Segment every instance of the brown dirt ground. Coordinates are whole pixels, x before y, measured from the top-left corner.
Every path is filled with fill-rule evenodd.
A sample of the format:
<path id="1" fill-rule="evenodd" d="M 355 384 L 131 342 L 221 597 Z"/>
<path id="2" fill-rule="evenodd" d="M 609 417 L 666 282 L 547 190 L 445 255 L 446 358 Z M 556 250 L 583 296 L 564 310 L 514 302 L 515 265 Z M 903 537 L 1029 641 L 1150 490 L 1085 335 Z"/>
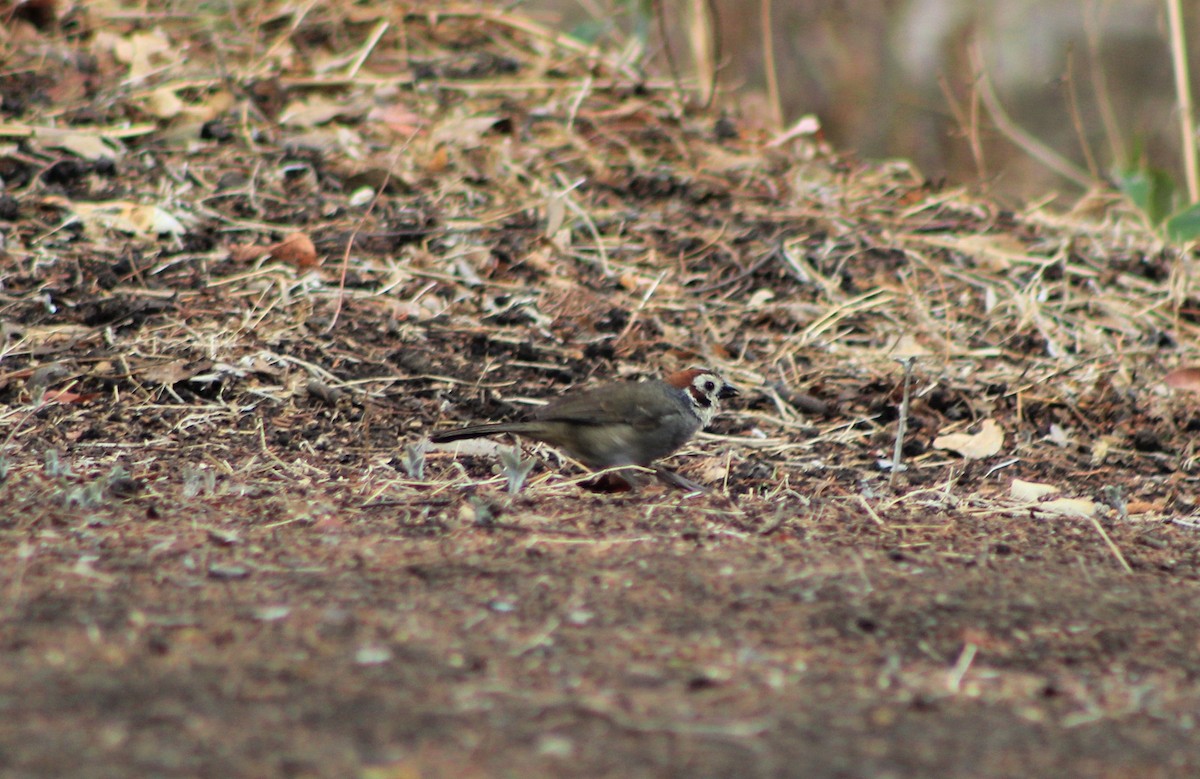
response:
<path id="1" fill-rule="evenodd" d="M 1073 215 L 1015 213 L 922 180 L 902 166 L 876 167 L 832 155 L 808 136 L 774 145 L 743 118 L 690 107 L 669 78 L 645 76 L 606 47 L 587 47 L 520 16 L 481 8 L 308 7 L 262 2 L 208 19 L 163 3 L 154 9 L 2 3 L 0 237 L 0 773 L 7 777 L 453 776 L 1162 777 L 1199 775 L 1200 543 L 1195 517 L 1195 401 L 1164 386 L 1167 371 L 1196 360 L 1195 256 L 1159 244 L 1119 204 L 1097 195 Z M 581 491 L 578 470 L 544 447 L 522 492 L 510 495 L 493 447 L 423 449 L 433 427 L 519 415 L 526 401 L 609 377 L 649 375 L 700 361 L 721 368 L 744 393 L 673 465 L 712 490 L 692 496 L 658 486 L 615 496 Z M 974 432 L 991 419 L 1005 432 L 997 451 L 967 459 L 933 444 L 940 432 Z M 901 474 L 887 471 L 904 394 L 898 355 L 916 355 Z M 1015 478 L 1054 486 L 1061 502 L 1011 495 Z"/>

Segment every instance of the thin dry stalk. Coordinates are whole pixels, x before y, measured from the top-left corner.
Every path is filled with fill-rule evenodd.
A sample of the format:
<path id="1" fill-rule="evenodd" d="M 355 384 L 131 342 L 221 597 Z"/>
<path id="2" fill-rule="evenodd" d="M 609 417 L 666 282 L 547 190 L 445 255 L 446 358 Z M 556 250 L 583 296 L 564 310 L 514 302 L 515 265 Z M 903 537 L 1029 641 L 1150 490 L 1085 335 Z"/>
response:
<path id="1" fill-rule="evenodd" d="M 379 20 L 358 53 L 348 67 L 345 76 L 352 79 L 357 77 L 367 59 L 389 27 L 389 23 L 385 20 Z"/>
<path id="2" fill-rule="evenodd" d="M 656 23 L 662 43 L 664 55 L 667 61 L 669 71 L 674 82 L 676 90 L 681 96 L 685 91 L 672 48 L 663 0 L 652 0 Z"/>
<path id="3" fill-rule="evenodd" d="M 614 344 L 620 344 L 629 334 L 633 329 L 638 319 L 644 310 L 666 276 L 667 272 L 663 270 L 650 285 L 634 310 L 630 315 L 625 326 L 614 342 Z"/>
<path id="4" fill-rule="evenodd" d="M 962 135 L 967 141 L 976 170 L 977 179 L 981 182 L 987 182 L 987 172 L 985 155 L 980 133 L 979 116 L 979 91 L 976 87 L 971 90 L 970 110 L 963 109 L 944 75 L 939 75 L 938 84 Z"/>
<path id="5" fill-rule="evenodd" d="M 855 497 L 870 519 L 877 525 L 882 528 L 886 528 L 887 524 L 865 498 L 861 495 L 856 495 Z"/>
<path id="6" fill-rule="evenodd" d="M 903 367 L 903 380 L 902 399 L 898 416 L 897 424 L 889 482 L 894 484 L 897 473 L 905 468 L 902 463 L 904 438 L 907 430 L 911 399 L 911 381 L 915 357 L 909 357 L 900 361 Z"/>
<path id="7" fill-rule="evenodd" d="M 1196 144 L 1196 133 L 1190 84 L 1187 46 L 1180 0 L 1167 0 L 1168 24 L 1178 106 L 1182 149 L 1186 179 L 1190 203 L 1197 203 L 1200 199 L 1200 172 L 1198 168 Z"/>
<path id="8" fill-rule="evenodd" d="M 692 53 L 692 59 L 697 81 L 697 89 L 702 107 L 708 107 L 714 98 L 717 78 L 718 38 L 719 25 L 715 23 L 715 11 L 712 0 L 690 0 L 688 32 Z"/>
<path id="9" fill-rule="evenodd" d="M 1088 50 L 1089 76 L 1106 137 L 1109 143 L 1111 158 L 1118 169 L 1125 169 L 1129 166 L 1124 138 L 1112 104 L 1100 53 L 1099 9 L 1108 4 L 1095 2 L 1089 2 L 1083 17 Z"/>
<path id="10" fill-rule="evenodd" d="M 1077 91 L 1074 76 L 1074 61 L 1073 52 L 1069 52 L 1067 57 L 1066 72 L 1064 83 L 1068 99 L 1068 105 L 1074 130 L 1088 169 L 1093 179 L 1100 180 L 1102 175 L 1096 160 L 1086 136 L 1086 132 L 1079 107 Z"/>
<path id="11" fill-rule="evenodd" d="M 764 72 L 768 94 L 768 102 L 772 115 L 773 129 L 777 132 L 783 129 L 784 122 L 773 39 L 772 0 L 760 0 L 760 22 L 763 50 Z"/>
<path id="12" fill-rule="evenodd" d="M 979 46 L 975 45 L 968 48 L 973 69 L 977 77 L 981 98 L 993 122 L 999 131 L 1020 149 L 1059 175 L 1086 189 L 1090 189 L 1097 183 L 1087 172 L 1068 160 L 1045 144 L 1035 138 L 1017 124 L 1007 113 L 1001 104 L 990 82 Z"/>
<path id="13" fill-rule="evenodd" d="M 977 648 L 975 644 L 968 642 L 964 646 L 954 666 L 948 674 L 947 683 L 948 689 L 953 693 L 957 694 L 961 688 L 962 681 L 969 669 L 977 653 Z"/>
<path id="14" fill-rule="evenodd" d="M 1134 573 L 1132 568 L 1119 548 L 1094 516 L 1088 516 L 1089 520 L 1094 528 L 1101 537 L 1108 548 L 1114 557 L 1125 571 L 1127 573 Z"/>

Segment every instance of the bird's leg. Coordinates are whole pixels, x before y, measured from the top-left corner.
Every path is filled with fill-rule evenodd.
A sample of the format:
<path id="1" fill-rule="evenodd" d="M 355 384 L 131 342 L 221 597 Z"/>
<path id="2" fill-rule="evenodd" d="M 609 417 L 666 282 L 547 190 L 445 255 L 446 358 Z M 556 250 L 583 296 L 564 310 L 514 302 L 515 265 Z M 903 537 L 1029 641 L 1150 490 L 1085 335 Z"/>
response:
<path id="1" fill-rule="evenodd" d="M 611 493 L 628 492 L 634 489 L 634 482 L 622 474 L 614 472 L 605 472 L 580 483 L 581 488 L 591 492 L 600 493 Z"/>
<path id="2" fill-rule="evenodd" d="M 659 465 L 654 467 L 654 472 L 657 478 L 668 485 L 691 492 L 698 492 L 703 493 L 708 491 L 706 487 L 690 480 L 668 469 L 664 466 Z"/>

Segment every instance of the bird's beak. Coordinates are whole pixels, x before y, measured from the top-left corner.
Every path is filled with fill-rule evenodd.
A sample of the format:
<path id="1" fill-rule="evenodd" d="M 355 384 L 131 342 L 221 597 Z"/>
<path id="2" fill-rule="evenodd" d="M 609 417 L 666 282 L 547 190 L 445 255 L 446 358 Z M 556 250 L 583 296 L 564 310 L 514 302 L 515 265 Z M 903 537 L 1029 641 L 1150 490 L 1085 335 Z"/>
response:
<path id="1" fill-rule="evenodd" d="M 726 399 L 738 396 L 741 392 L 736 387 L 730 384 L 726 383 L 719 389 L 717 397 L 720 399 Z"/>

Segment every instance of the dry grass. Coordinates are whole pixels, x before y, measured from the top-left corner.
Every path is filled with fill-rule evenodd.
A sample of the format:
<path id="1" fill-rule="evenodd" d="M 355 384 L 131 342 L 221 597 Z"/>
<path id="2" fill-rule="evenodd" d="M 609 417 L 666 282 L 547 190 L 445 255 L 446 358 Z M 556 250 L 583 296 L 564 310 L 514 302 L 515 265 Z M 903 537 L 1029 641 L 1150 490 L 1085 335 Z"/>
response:
<path id="1" fill-rule="evenodd" d="M 643 78 L 627 63 L 515 14 L 469 6 L 385 11 L 266 4 L 240 8 L 234 18 L 84 14 L 85 36 L 46 39 L 66 68 L 50 70 L 23 26 L 5 35 L 9 79 L 63 99 L 33 100 L 4 133 L 24 144 L 5 158 L 20 215 L 7 226 L 0 309 L 7 336 L 0 348 L 1 425 L 11 480 L 42 472 L 43 451 L 56 450 L 79 471 L 99 475 L 117 463 L 164 495 L 183 490 L 180 462 L 252 492 L 336 488 L 359 502 L 424 500 L 453 491 L 502 489 L 504 477 L 486 477 L 486 463 L 427 451 L 421 480 L 405 475 L 397 454 L 439 423 L 518 413 L 522 402 L 601 377 L 655 374 L 694 362 L 713 364 L 750 392 L 684 459 L 685 469 L 747 501 L 775 501 L 814 481 L 827 496 L 889 494 L 942 482 L 963 501 L 999 496 L 1009 475 L 1058 481 L 1069 492 L 1089 492 L 1098 468 L 1115 481 L 1147 464 L 1179 476 L 1190 474 L 1189 405 L 1169 398 L 1157 379 L 1198 340 L 1192 258 L 1157 243 L 1111 200 L 1076 215 L 1007 212 L 960 191 L 932 186 L 903 165 L 873 166 L 832 155 L 804 137 L 777 145 L 727 119 L 688 109 L 673 79 Z M 928 448 L 934 433 L 995 417 L 1007 432 L 1005 476 Z M 890 456 L 902 357 L 916 357 L 908 478 L 889 484 L 877 461 Z M 96 202 L 162 210 L 184 227 L 159 235 L 93 216 Z M 49 128 L 101 138 L 116 157 L 115 170 L 57 149 Z M 556 500 L 575 494 L 575 474 L 541 470 L 527 484 L 528 494 Z M 312 239 L 317 259 L 243 251 L 298 232 Z M 1152 500 L 1174 498 L 1173 487 L 1152 479 L 1129 487 Z M 40 387 L 30 382 L 51 364 L 62 368 Z M 92 82 L 82 66 L 91 57 L 101 77 Z M 1150 430 L 1158 452 L 1133 441 Z"/>

